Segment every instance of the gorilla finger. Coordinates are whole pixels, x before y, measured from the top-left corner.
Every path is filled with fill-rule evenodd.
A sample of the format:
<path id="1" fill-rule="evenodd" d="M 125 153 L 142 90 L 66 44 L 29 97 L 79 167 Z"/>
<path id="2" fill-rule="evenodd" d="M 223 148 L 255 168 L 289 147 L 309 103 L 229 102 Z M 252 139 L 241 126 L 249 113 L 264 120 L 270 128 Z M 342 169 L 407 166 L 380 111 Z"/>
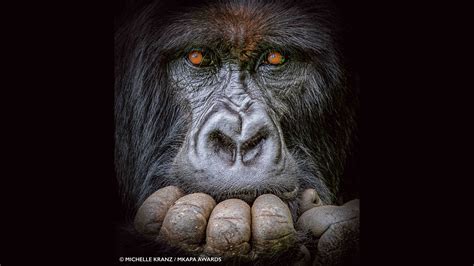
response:
<path id="1" fill-rule="evenodd" d="M 348 265 L 358 261 L 360 252 L 359 249 L 359 217 L 334 224 L 332 224 L 329 228 L 321 237 L 318 242 L 316 256 L 313 265 Z"/>
<path id="2" fill-rule="evenodd" d="M 319 237 L 333 224 L 353 219 L 359 217 L 358 199 L 357 202 L 350 202 L 350 204 L 346 205 L 339 206 L 327 205 L 313 208 L 303 213 L 299 218 L 296 225 L 296 229 L 300 231 L 310 231 L 314 237 Z"/>
<path id="3" fill-rule="evenodd" d="M 228 199 L 218 204 L 212 212 L 208 222 L 207 229 L 206 244 L 204 252 L 211 255 L 229 257 L 237 255 L 243 255 L 249 253 L 250 249 L 250 244 L 251 230 L 250 226 L 251 222 L 251 215 L 250 206 L 245 202 L 239 199 Z"/>
<path id="4" fill-rule="evenodd" d="M 163 221 L 168 210 L 173 203 L 177 200 L 184 195 L 183 191 L 177 187 L 173 186 L 169 186 L 160 189 L 148 197 L 143 203 L 138 210 L 134 220 L 134 226 L 137 231 L 145 236 L 150 238 L 154 238 L 158 235 Z"/>
<path id="5" fill-rule="evenodd" d="M 360 203 L 359 199 L 356 199 L 352 200 L 348 202 L 347 202 L 342 206 L 344 206 L 351 209 L 356 210 L 358 211 L 360 208 Z"/>
<path id="6" fill-rule="evenodd" d="M 301 214 L 312 208 L 322 206 L 323 204 L 316 190 L 314 189 L 306 189 L 303 193 L 299 201 Z"/>
<path id="7" fill-rule="evenodd" d="M 253 251 L 257 256 L 262 255 L 272 255 L 286 250 L 293 246 L 296 240 L 296 232 L 294 228 L 291 214 L 289 208 L 281 199 L 274 195 L 270 194 L 265 194 L 258 197 L 254 202 L 251 210 L 252 212 L 252 235 Z"/>
<path id="8" fill-rule="evenodd" d="M 212 197 L 203 193 L 193 193 L 185 196 L 177 200 L 173 206 L 168 211 L 164 219 L 159 235 L 159 239 L 167 242 L 172 246 L 178 247 L 190 252 L 200 252 L 202 248 L 198 246 L 204 241 L 206 231 L 207 221 L 213 208 L 215 207 L 216 203 Z"/>

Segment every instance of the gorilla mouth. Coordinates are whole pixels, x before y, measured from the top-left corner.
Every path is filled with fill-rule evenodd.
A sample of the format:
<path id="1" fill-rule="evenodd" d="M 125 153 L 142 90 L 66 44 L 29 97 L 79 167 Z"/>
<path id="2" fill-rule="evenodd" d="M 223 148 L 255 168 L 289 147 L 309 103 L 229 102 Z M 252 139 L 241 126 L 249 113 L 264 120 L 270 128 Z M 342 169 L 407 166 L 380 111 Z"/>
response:
<path id="1" fill-rule="evenodd" d="M 218 202 L 233 198 L 242 200 L 251 205 L 256 198 L 264 194 L 273 194 L 285 201 L 292 201 L 298 197 L 300 190 L 300 185 L 297 176 L 292 174 L 283 173 L 264 180 L 259 180 L 254 177 L 252 178 L 242 178 L 233 182 L 225 182 L 221 179 L 211 177 L 204 172 L 189 174 L 189 171 L 185 179 L 182 173 L 180 178 L 181 182 L 172 184 L 182 188 L 187 194 L 201 192 L 210 195 Z"/>
<path id="2" fill-rule="evenodd" d="M 277 191 L 269 189 L 261 190 L 248 190 L 234 191 L 234 192 L 219 196 L 218 194 L 215 199 L 219 202 L 231 198 L 235 198 L 240 199 L 244 201 L 249 204 L 252 204 L 257 197 L 264 194 L 273 194 L 285 201 L 293 200 L 297 197 L 299 190 L 296 185 L 293 190 L 283 191 Z"/>

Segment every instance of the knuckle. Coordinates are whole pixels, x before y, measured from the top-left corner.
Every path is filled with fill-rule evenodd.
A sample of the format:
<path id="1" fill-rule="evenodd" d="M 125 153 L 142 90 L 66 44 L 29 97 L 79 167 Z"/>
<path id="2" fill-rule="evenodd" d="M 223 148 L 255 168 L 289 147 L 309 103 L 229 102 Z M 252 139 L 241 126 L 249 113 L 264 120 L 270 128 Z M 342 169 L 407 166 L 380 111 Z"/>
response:
<path id="1" fill-rule="evenodd" d="M 207 221 L 212 210 L 215 207 L 216 203 L 212 197 L 203 193 L 193 193 L 180 198 L 175 203 L 167 212 L 162 225 L 159 236 L 161 240 L 168 242 L 172 246 L 180 247 L 193 252 L 199 252 L 200 250 L 199 244 L 204 240 L 206 232 Z"/>
<path id="2" fill-rule="evenodd" d="M 220 203 L 214 208 L 208 222 L 207 231 L 205 252 L 209 254 L 228 256 L 234 256 L 237 254 L 245 254 L 250 251 L 250 247 L 251 227 L 250 229 L 251 214 L 249 205 L 240 199 L 229 199 Z"/>
<path id="3" fill-rule="evenodd" d="M 135 215 L 134 224 L 135 229 L 140 233 L 145 236 L 154 237 L 158 234 L 161 227 L 166 214 L 168 210 L 176 200 L 183 196 L 182 190 L 173 186 L 169 186 L 158 190 L 155 192 L 146 199 L 140 207 Z"/>

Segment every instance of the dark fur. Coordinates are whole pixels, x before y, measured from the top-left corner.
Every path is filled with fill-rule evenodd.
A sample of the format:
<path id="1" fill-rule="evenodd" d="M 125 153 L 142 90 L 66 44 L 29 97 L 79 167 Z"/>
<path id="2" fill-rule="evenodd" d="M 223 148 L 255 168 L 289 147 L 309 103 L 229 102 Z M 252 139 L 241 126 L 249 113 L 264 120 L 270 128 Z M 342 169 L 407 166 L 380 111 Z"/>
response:
<path id="1" fill-rule="evenodd" d="M 221 9 L 218 2 L 212 1 L 208 8 L 202 8 L 207 3 L 193 3 L 191 7 L 184 7 L 187 2 L 174 1 L 175 7 L 158 1 L 141 9 L 117 30 L 115 56 L 115 107 L 116 141 L 115 160 L 121 195 L 127 217 L 131 219 L 139 206 L 151 193 L 164 186 L 176 185 L 185 189 L 189 193 L 203 190 L 185 181 L 183 173 L 193 174 L 183 168 L 176 172 L 175 157 L 186 138 L 192 123 L 192 109 L 170 74 L 176 69 L 171 69 L 172 62 L 181 57 L 183 52 L 192 47 L 196 32 L 189 30 L 196 26 L 210 37 L 215 27 L 211 22 L 204 25 L 201 21 L 203 16 L 218 16 L 208 13 Z M 261 96 L 273 118 L 279 122 L 288 149 L 293 156 L 298 167 L 298 184 L 300 191 L 304 188 L 316 188 L 325 203 L 333 203 L 338 192 L 340 179 L 351 144 L 355 122 L 354 118 L 356 101 L 352 91 L 348 87 L 335 35 L 334 22 L 328 7 L 319 3 L 295 1 L 245 1 L 249 8 L 260 12 L 274 28 L 268 40 L 276 45 L 290 48 L 297 56 L 299 64 L 288 68 L 286 74 L 290 76 L 283 81 L 288 88 L 295 86 L 295 77 L 301 78 L 303 73 L 307 74 L 297 90 L 273 90 L 273 94 L 262 92 Z M 205 191 L 220 199 L 225 199 L 233 191 Z M 264 86 L 268 89 L 282 85 L 269 82 Z M 197 10 L 196 16 L 180 14 Z M 242 57 L 243 61 L 255 55 L 251 53 Z M 200 41 L 212 44 L 217 42 L 205 39 Z M 296 213 L 297 205 L 292 202 L 292 210 Z M 211 47 L 217 50 L 223 47 Z M 257 45 L 249 42 L 248 46 Z"/>

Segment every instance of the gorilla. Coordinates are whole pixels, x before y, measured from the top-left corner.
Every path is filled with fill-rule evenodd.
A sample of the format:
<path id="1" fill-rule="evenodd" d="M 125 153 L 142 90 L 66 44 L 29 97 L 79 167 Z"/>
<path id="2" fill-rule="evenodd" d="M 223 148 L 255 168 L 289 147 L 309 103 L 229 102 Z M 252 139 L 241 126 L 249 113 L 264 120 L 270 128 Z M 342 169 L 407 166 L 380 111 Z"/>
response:
<path id="1" fill-rule="evenodd" d="M 115 165 L 125 218 L 118 237 L 120 256 L 171 256 L 184 255 L 210 259 L 218 257 L 220 261 L 232 264 L 240 263 L 263 264 L 276 261 L 280 264 L 341 265 L 357 263 L 359 254 L 359 203 L 356 199 L 341 205 L 338 199 L 346 162 L 351 153 L 356 126 L 357 96 L 350 84 L 339 47 L 337 30 L 330 6 L 320 1 L 286 1 L 223 0 L 219 1 L 150 1 L 135 9 L 117 28 L 115 34 Z"/>

